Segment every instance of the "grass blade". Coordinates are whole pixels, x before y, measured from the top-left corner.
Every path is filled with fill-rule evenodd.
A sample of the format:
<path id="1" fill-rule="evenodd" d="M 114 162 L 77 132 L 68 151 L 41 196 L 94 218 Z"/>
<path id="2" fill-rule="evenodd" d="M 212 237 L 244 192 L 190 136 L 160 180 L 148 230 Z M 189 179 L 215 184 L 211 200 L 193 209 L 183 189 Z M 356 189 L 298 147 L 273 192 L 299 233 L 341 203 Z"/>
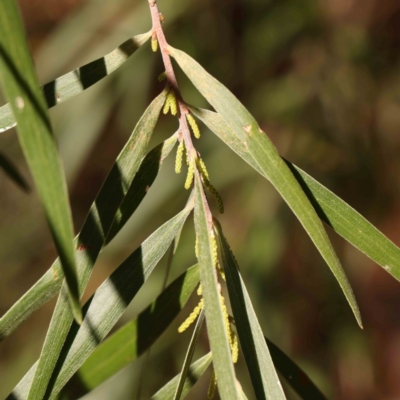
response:
<path id="1" fill-rule="evenodd" d="M 199 270 L 197 265 L 190 268 L 166 288 L 160 296 L 135 319 L 129 322 L 98 346 L 65 387 L 65 392 L 73 394 L 73 397 L 82 396 L 95 388 L 141 355 L 152 346 L 174 319 L 185 305 L 199 281 Z"/>
<path id="2" fill-rule="evenodd" d="M 174 396 L 174 400 L 179 400 L 181 397 L 189 371 L 191 362 L 192 360 L 197 343 L 199 334 L 201 330 L 204 320 L 204 309 L 202 309 L 196 323 L 187 351 L 185 358 L 176 388 Z"/>
<path id="3" fill-rule="evenodd" d="M 306 400 L 310 399 L 315 400 L 326 400 L 326 398 L 301 368 L 295 363 L 278 347 L 275 344 L 265 337 L 265 340 L 267 344 L 274 364 L 276 368 L 302 399 Z"/>
<path id="4" fill-rule="evenodd" d="M 99 214 L 102 219 L 102 215 L 109 215 L 108 221 L 112 220 L 116 213 L 119 213 L 118 221 L 114 220 L 109 233 L 105 239 L 107 244 L 115 236 L 134 212 L 147 193 L 147 188 L 151 186 L 156 178 L 163 161 L 169 154 L 176 142 L 176 135 L 157 146 L 144 158 L 135 176 L 135 170 L 122 170 L 126 178 L 126 184 L 130 186 L 122 201 L 121 205 L 115 211 L 115 197 L 118 193 L 109 193 L 107 197 L 103 187 L 91 208 L 92 211 L 101 198 L 103 199 Z M 52 266 L 24 296 L 12 306 L 8 312 L 0 319 L 0 341 L 4 340 L 10 334 L 26 319 L 36 310 L 43 305 L 59 292 L 62 284 L 63 276 L 59 260 L 57 259 Z M 81 232 L 75 240 L 77 247 L 76 253 L 78 273 L 88 268 L 92 268 L 101 249 L 105 244 L 104 239 L 99 233 L 101 224 L 99 219 L 96 219 L 96 214 L 91 212 L 86 219 Z M 89 243 L 99 240 L 99 248 L 87 247 L 77 244 L 84 242 L 83 237 Z M 117 162 L 130 159 L 132 153 L 123 151 L 118 158 Z M 125 165 L 125 161 L 120 164 Z"/>
<path id="5" fill-rule="evenodd" d="M 396 279 L 400 281 L 400 249 L 355 210 L 328 189 L 295 165 L 285 160 L 297 180 L 302 187 L 321 220 L 322 220 L 350 243 L 382 267 Z M 223 141 L 244 160 L 263 176 L 267 177 L 255 162 L 250 154 L 238 139 L 228 134 L 229 128 L 223 118 L 218 114 L 211 111 L 193 108 L 191 106 L 190 111 L 200 119 Z"/>
<path id="6" fill-rule="evenodd" d="M 206 200 L 203 192 L 199 174 L 195 173 L 195 226 L 196 236 L 198 240 L 198 254 L 200 269 L 200 277 L 203 290 L 204 304 L 207 326 L 207 330 L 211 348 L 213 355 L 213 363 L 218 384 L 218 389 L 222 399 L 238 400 L 240 397 L 236 383 L 236 379 L 232 361 L 231 352 L 221 305 L 220 297 L 213 259 L 213 248 L 210 236 L 212 232 L 212 224 L 207 213 L 207 209 Z"/>
<path id="7" fill-rule="evenodd" d="M 222 264 L 225 272 L 230 301 L 241 346 L 249 371 L 255 393 L 257 399 L 263 399 L 284 400 L 285 396 L 266 343 L 264 339 L 263 333 L 254 310 L 249 296 L 239 271 L 237 263 L 225 238 L 219 224 L 215 219 L 214 223 L 216 234 L 218 241 Z"/>
<path id="8" fill-rule="evenodd" d="M 73 242 L 73 227 L 66 184 L 61 164 L 54 139 L 44 97 L 38 85 L 36 76 L 18 9 L 15 0 L 2 0 L 0 4 L 0 75 L 3 88 L 10 103 L 12 111 L 18 123 L 18 137 L 23 151 L 37 188 L 57 251 L 59 255 L 68 290 L 68 297 L 75 319 L 80 322 L 82 317 L 79 299 L 78 281 L 75 264 L 75 256 Z"/>
<path id="9" fill-rule="evenodd" d="M 42 89 L 48 108 L 51 108 L 79 94 L 101 80 L 109 75 L 121 66 L 140 47 L 150 38 L 151 32 L 144 33 L 129 39 L 108 54 L 58 78 L 44 85 Z M 15 126 L 16 122 L 10 104 L 6 104 L 0 108 L 0 133 L 5 131 Z"/>
<path id="10" fill-rule="evenodd" d="M 205 372 L 212 360 L 212 356 L 210 352 L 204 356 L 191 365 L 188 372 L 184 385 L 182 392 L 182 397 L 185 397 L 198 380 Z M 151 398 L 151 400 L 173 400 L 174 395 L 176 386 L 180 377 L 180 374 L 178 374 L 162 388 L 154 394 Z"/>
<path id="11" fill-rule="evenodd" d="M 12 162 L 11 160 L 10 160 L 4 155 L 0 153 L 0 166 L 11 180 L 25 192 L 29 192 L 30 190 L 29 186 L 25 179 Z"/>
<path id="12" fill-rule="evenodd" d="M 94 228 L 94 231 L 82 231 L 79 238 L 79 247 L 94 250 L 97 256 L 103 244 L 114 218 L 115 213 L 106 214 L 101 207 L 110 207 L 108 203 L 112 202 L 114 210 L 118 210 L 128 188 L 126 181 L 126 176 L 132 176 L 139 168 L 140 162 L 144 155 L 149 141 L 158 119 L 160 110 L 165 100 L 166 94 L 164 90 L 149 106 L 136 126 L 133 134 L 121 153 L 121 157 L 117 161 L 107 177 L 99 194 L 89 214 L 89 218 L 100 222 L 100 224 L 90 224 L 90 228 Z M 57 303 L 42 350 L 37 370 L 28 399 L 32 400 L 42 399 L 53 370 L 72 322 L 71 316 L 65 304 L 65 284 Z M 86 287 L 93 269 L 94 262 L 85 263 L 85 268 L 79 271 L 80 290 L 81 294 Z M 131 159 L 125 156 L 127 152 L 131 154 Z"/>
<path id="13" fill-rule="evenodd" d="M 52 370 L 52 375 L 45 394 L 44 399 L 53 399 L 81 366 L 113 327 L 169 247 L 177 233 L 186 220 L 193 206 L 191 200 L 183 211 L 163 225 L 155 232 L 129 257 L 103 283 L 84 307 L 84 319 L 81 326 L 74 324 L 69 331 L 56 365 Z M 38 363 L 36 363 L 20 382 L 8 399 L 26 399 Z"/>

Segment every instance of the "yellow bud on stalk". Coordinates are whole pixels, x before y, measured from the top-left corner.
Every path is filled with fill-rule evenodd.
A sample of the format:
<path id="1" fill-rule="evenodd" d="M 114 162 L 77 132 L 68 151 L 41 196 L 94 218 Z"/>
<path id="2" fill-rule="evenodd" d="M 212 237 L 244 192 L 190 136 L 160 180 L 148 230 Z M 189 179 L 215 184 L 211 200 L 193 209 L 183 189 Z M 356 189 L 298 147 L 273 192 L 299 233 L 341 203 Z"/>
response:
<path id="1" fill-rule="evenodd" d="M 184 187 L 185 187 L 186 190 L 190 189 L 191 186 L 193 181 L 194 175 L 195 166 L 195 162 L 193 161 L 192 160 L 189 164 L 188 172 Z"/>
<path id="2" fill-rule="evenodd" d="M 210 382 L 208 390 L 207 398 L 211 400 L 212 399 L 214 398 L 216 386 L 217 386 L 217 382 L 215 374 L 215 373 L 214 369 L 213 371 Z"/>
<path id="3" fill-rule="evenodd" d="M 188 122 L 192 129 L 193 133 L 195 137 L 195 138 L 199 139 L 200 137 L 200 131 L 195 119 L 194 119 L 192 115 L 188 113 L 186 116 Z"/>
<path id="4" fill-rule="evenodd" d="M 151 47 L 153 52 L 156 52 L 158 49 L 158 41 L 156 35 L 153 34 L 153 36 L 151 42 Z"/>
<path id="5" fill-rule="evenodd" d="M 177 149 L 175 165 L 175 171 L 178 175 L 181 171 L 182 167 L 183 154 L 185 149 L 184 143 L 184 140 L 182 139 Z"/>

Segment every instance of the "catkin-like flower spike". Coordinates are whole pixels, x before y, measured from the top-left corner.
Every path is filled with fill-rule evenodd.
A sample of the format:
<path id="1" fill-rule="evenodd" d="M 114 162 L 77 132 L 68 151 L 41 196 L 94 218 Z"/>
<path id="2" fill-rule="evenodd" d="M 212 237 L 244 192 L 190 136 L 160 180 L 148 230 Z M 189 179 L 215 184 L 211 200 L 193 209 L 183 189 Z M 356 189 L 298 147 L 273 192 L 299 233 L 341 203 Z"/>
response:
<path id="1" fill-rule="evenodd" d="M 158 76 L 158 81 L 160 82 L 164 80 L 165 78 L 166 80 L 167 74 L 166 76 L 166 71 L 165 71 Z"/>
<path id="2" fill-rule="evenodd" d="M 184 140 L 182 139 L 177 149 L 175 164 L 175 171 L 178 175 L 181 171 L 182 167 L 183 154 L 185 149 Z"/>
<path id="3" fill-rule="evenodd" d="M 219 262 L 217 264 L 217 269 L 224 281 L 226 281 L 226 278 L 225 273 Z"/>
<path id="4" fill-rule="evenodd" d="M 170 99 L 169 92 L 168 92 L 164 105 L 163 110 L 163 114 L 167 114 L 169 112 L 170 108 Z"/>
<path id="5" fill-rule="evenodd" d="M 178 108 L 175 93 L 173 89 L 171 89 L 168 95 L 167 100 L 169 99 L 170 109 L 171 113 L 173 116 L 177 115 Z"/>
<path id="6" fill-rule="evenodd" d="M 217 267 L 218 261 L 218 248 L 217 243 L 214 232 L 211 232 L 210 234 L 210 238 L 212 249 L 212 254 L 213 264 L 216 268 Z"/>
<path id="7" fill-rule="evenodd" d="M 158 43 L 157 36 L 155 32 L 152 33 L 151 45 L 152 51 L 155 52 L 158 50 Z"/>
<path id="8" fill-rule="evenodd" d="M 195 161 L 193 159 L 189 164 L 187 177 L 184 186 L 186 190 L 190 189 L 191 186 L 194 178 L 195 165 Z"/>
<path id="9" fill-rule="evenodd" d="M 225 302 L 225 300 L 221 293 L 220 295 L 220 301 L 224 319 L 225 326 L 228 336 L 230 346 L 232 349 L 232 341 L 231 328 L 229 318 L 229 316 Z"/>
<path id="10" fill-rule="evenodd" d="M 212 400 L 214 397 L 217 384 L 216 376 L 215 375 L 215 371 L 213 370 L 209 386 L 208 391 L 207 398 L 210 400 Z"/>
<path id="11" fill-rule="evenodd" d="M 204 161 L 199 157 L 198 156 L 197 163 L 197 164 L 202 175 L 205 179 L 209 181 L 209 174 L 205 165 Z"/>
<path id="12" fill-rule="evenodd" d="M 195 137 L 195 138 L 199 139 L 200 137 L 200 131 L 196 121 L 190 113 L 187 113 L 186 116 L 188 122 L 192 129 L 193 133 Z"/>
<path id="13" fill-rule="evenodd" d="M 202 298 L 198 304 L 194 309 L 187 319 L 182 323 L 178 329 L 178 332 L 181 333 L 185 331 L 196 319 L 200 313 L 203 308 L 204 304 L 204 299 Z"/>
<path id="14" fill-rule="evenodd" d="M 234 364 L 237 363 L 239 355 L 239 348 L 237 335 L 231 329 L 231 344 L 232 360 Z"/>
<path id="15" fill-rule="evenodd" d="M 218 192 L 210 182 L 206 179 L 204 181 L 204 185 L 209 191 L 213 196 L 217 202 L 218 209 L 221 214 L 225 213 L 224 212 L 224 207 L 222 199 L 219 193 Z"/>

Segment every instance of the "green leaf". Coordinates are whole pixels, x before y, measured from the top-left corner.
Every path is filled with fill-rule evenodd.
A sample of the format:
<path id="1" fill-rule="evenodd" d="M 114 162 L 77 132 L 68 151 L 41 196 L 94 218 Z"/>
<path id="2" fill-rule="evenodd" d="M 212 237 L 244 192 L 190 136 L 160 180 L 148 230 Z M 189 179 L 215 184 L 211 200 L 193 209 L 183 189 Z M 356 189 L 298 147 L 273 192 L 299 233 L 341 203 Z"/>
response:
<path id="1" fill-rule="evenodd" d="M 346 240 L 382 267 L 396 279 L 400 281 L 400 249 L 355 210 L 328 189 L 295 165 L 285 160 L 297 180 L 303 189 L 320 218 Z M 255 162 L 249 153 L 237 138 L 229 134 L 229 128 L 223 118 L 218 113 L 191 107 L 191 112 L 201 120 L 223 141 L 244 160 L 262 175 L 267 177 Z"/>
<path id="2" fill-rule="evenodd" d="M 0 166 L 4 171 L 9 178 L 25 192 L 29 192 L 30 190 L 29 186 L 25 179 L 14 164 L 4 155 L 0 153 Z"/>
<path id="3" fill-rule="evenodd" d="M 199 270 L 197 265 L 190 268 L 166 288 L 162 294 L 136 318 L 126 324 L 102 343 L 96 349 L 67 384 L 65 390 L 74 394 L 75 397 L 82 396 L 92 390 L 110 377 L 133 361 L 150 348 L 183 308 L 199 281 Z"/>
<path id="4" fill-rule="evenodd" d="M 0 78 L 6 95 L 11 105 L 12 111 L 18 123 L 18 137 L 41 199 L 52 236 L 60 258 L 68 290 L 68 298 L 75 318 L 79 323 L 82 317 L 79 299 L 78 280 L 75 265 L 75 258 L 73 240 L 73 227 L 66 185 L 62 167 L 58 154 L 44 98 L 38 85 L 37 80 L 23 28 L 15 0 L 2 0 L 0 4 Z"/>
<path id="5" fill-rule="evenodd" d="M 194 329 L 192 335 L 185 357 L 181 372 L 177 384 L 174 396 L 174 400 L 178 400 L 181 398 L 185 384 L 190 368 L 190 366 L 198 340 L 199 334 L 203 325 L 205 313 L 204 315 L 204 309 L 202 309 L 199 315 Z"/>
<path id="6" fill-rule="evenodd" d="M 220 252 L 222 265 L 225 272 L 228 291 L 236 327 L 244 356 L 248 367 L 253 386 L 257 399 L 265 399 L 284 400 L 285 396 L 270 354 L 261 328 L 242 278 L 239 271 L 238 266 L 229 246 L 223 234 L 220 224 L 214 219 L 214 226 L 219 245 L 218 248 Z"/>
<path id="7" fill-rule="evenodd" d="M 358 323 L 362 328 L 361 316 L 353 292 L 338 258 L 331 244 L 322 224 L 309 200 L 289 168 L 279 155 L 276 149 L 265 133 L 261 130 L 253 117 L 228 89 L 209 74 L 195 61 L 182 51 L 169 47 L 170 54 L 174 57 L 185 73 L 200 92 L 223 118 L 228 129 L 227 134 L 233 140 L 239 141 L 252 157 L 253 161 L 278 191 L 297 217 L 305 229 L 337 279 L 352 309 Z"/>
<path id="8" fill-rule="evenodd" d="M 265 340 L 268 345 L 273 362 L 276 368 L 302 399 L 306 400 L 310 399 L 315 400 L 326 400 L 326 398 L 301 368 L 295 363 L 278 347 L 275 344 L 265 337 Z"/>
<path id="9" fill-rule="evenodd" d="M 182 392 L 182 398 L 188 394 L 191 389 L 202 375 L 203 375 L 210 364 L 212 360 L 212 356 L 210 352 L 204 356 L 191 365 L 188 372 Z M 151 397 L 151 400 L 173 400 L 174 395 L 176 386 L 179 380 L 180 374 L 178 374 L 170 381 L 156 393 Z"/>
<path id="10" fill-rule="evenodd" d="M 45 399 L 53 399 L 83 364 L 109 332 L 121 316 L 167 250 L 191 211 L 193 206 L 193 201 L 189 201 L 185 209 L 162 226 L 155 232 L 105 280 L 92 297 L 84 306 L 84 319 L 81 326 L 74 324 L 69 331 L 56 365 L 51 369 L 52 375 L 49 384 L 45 386 L 46 391 Z M 8 399 L 26 399 L 34 375 L 37 370 L 38 362 L 31 369 L 20 382 Z M 63 336 L 65 324 L 61 324 L 59 333 Z M 42 398 L 38 396 L 34 399 Z"/>
<path id="11" fill-rule="evenodd" d="M 137 172 L 151 136 L 157 122 L 160 110 L 165 101 L 166 91 L 163 91 L 149 106 L 136 126 L 130 139 L 122 151 L 120 156 L 107 177 L 97 198 L 94 205 L 91 209 L 88 218 L 100 223 L 89 223 L 90 230 L 81 231 L 78 248 L 87 249 L 90 262 L 84 262 L 83 268 L 78 269 L 81 294 L 86 287 L 93 269 L 94 261 L 101 249 L 114 218 L 115 213 L 124 198 L 124 195 L 130 186 L 126 179 Z M 50 377 L 72 322 L 72 317 L 66 305 L 65 288 L 64 284 L 55 309 L 40 357 L 37 370 L 28 400 L 43 398 Z M 114 213 L 104 213 L 104 208 L 109 209 L 110 205 L 106 203 L 113 203 Z M 126 153 L 130 153 L 131 158 L 126 158 Z M 94 251 L 95 256 L 91 255 Z"/>
<path id="12" fill-rule="evenodd" d="M 203 292 L 204 303 L 208 335 L 213 356 L 213 363 L 218 384 L 218 389 L 222 399 L 240 399 L 240 395 L 236 384 L 236 379 L 232 361 L 231 352 L 226 329 L 215 271 L 215 267 L 213 261 L 213 246 L 211 241 L 212 227 L 212 218 L 208 211 L 208 208 L 199 175 L 196 169 L 195 178 L 195 226 L 196 236 L 198 240 L 198 256 L 200 268 L 200 275 Z"/>
<path id="13" fill-rule="evenodd" d="M 51 108 L 79 94 L 101 80 L 109 75 L 121 66 L 141 46 L 151 37 L 151 30 L 149 32 L 130 38 L 108 54 L 58 78 L 44 85 L 42 89 L 48 108 Z M 0 108 L 0 133 L 5 131 L 15 126 L 16 122 L 10 104 L 6 104 Z"/>
<path id="14" fill-rule="evenodd" d="M 175 135 L 151 150 L 143 160 L 135 176 L 135 170 L 122 170 L 130 187 L 117 211 L 115 207 L 115 196 L 120 192 L 108 193 L 104 185 L 95 201 L 79 235 L 75 239 L 75 243 L 86 241 L 90 243 L 96 242 L 100 235 L 101 220 L 111 221 L 117 212 L 121 212 L 118 221 L 114 220 L 106 239 L 107 243 L 115 236 L 134 212 L 142 200 L 146 196 L 147 190 L 154 182 L 163 161 L 169 154 L 176 142 Z M 17 302 L 10 309 L 0 320 L 0 341 L 4 340 L 10 334 L 27 318 L 59 292 L 62 284 L 63 276 L 59 260 L 57 259 L 52 266 L 24 296 Z M 76 252 L 78 272 L 92 268 L 102 247 L 106 243 L 102 242 L 104 238 L 99 239 L 99 247 L 79 245 Z M 118 158 L 116 164 L 121 161 L 121 165 L 126 165 L 126 161 L 132 159 L 132 149 L 125 152 L 126 146 Z M 97 214 L 91 211 L 100 204 Z"/>

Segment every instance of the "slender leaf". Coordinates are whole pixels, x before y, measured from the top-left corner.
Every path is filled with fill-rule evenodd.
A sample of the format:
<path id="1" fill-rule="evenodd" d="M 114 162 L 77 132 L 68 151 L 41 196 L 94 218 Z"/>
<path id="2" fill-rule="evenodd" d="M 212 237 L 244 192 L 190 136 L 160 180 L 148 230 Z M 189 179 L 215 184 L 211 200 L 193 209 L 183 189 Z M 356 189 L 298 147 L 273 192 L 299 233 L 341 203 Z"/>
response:
<path id="1" fill-rule="evenodd" d="M 127 40 L 111 52 L 103 57 L 93 61 L 46 84 L 42 88 L 48 108 L 51 108 L 79 94 L 101 80 L 109 75 L 121 66 L 141 46 L 151 37 L 151 31 L 141 34 Z M 0 108 L 0 133 L 17 125 L 10 104 L 6 104 Z"/>
<path id="2" fill-rule="evenodd" d="M 92 211 L 97 204 L 102 203 L 98 213 L 101 217 L 108 214 L 107 222 L 112 220 L 112 215 L 121 209 L 121 215 L 118 221 L 114 220 L 106 239 L 107 243 L 115 236 L 134 212 L 145 196 L 149 187 L 153 184 L 163 161 L 169 154 L 176 142 L 176 135 L 157 146 L 144 158 L 136 175 L 134 171 L 126 172 L 126 182 L 132 183 L 128 190 L 129 196 L 125 196 L 119 208 L 115 211 L 115 203 L 111 200 L 115 197 L 116 193 L 109 193 L 107 198 L 105 188 L 102 188 L 91 209 Z M 63 275 L 58 258 L 52 266 L 32 288 L 16 303 L 12 307 L 0 320 L 0 341 L 4 340 L 10 334 L 26 319 L 34 312 L 59 292 L 62 284 Z M 99 235 L 101 222 L 91 210 L 84 224 L 81 232 L 75 240 L 76 244 L 84 242 L 93 243 Z M 79 245 L 76 251 L 78 272 L 88 268 L 92 268 L 100 251 L 91 244 L 90 246 Z M 125 161 L 131 159 L 132 153 L 123 151 L 116 161 Z M 98 247 L 102 248 L 105 243 L 100 243 Z"/>
<path id="3" fill-rule="evenodd" d="M 338 258 L 332 246 L 321 222 L 306 195 L 289 168 L 279 155 L 276 149 L 266 134 L 262 131 L 253 117 L 229 90 L 209 74 L 193 59 L 183 52 L 169 47 L 170 54 L 175 58 L 182 69 L 200 92 L 223 118 L 229 128 L 228 135 L 240 141 L 242 146 L 245 147 L 255 162 L 278 191 L 297 217 L 305 229 L 337 279 L 352 309 L 358 323 L 362 328 L 361 316 L 353 292 Z"/>
<path id="4" fill-rule="evenodd" d="M 29 186 L 25 179 L 14 164 L 5 155 L 0 153 L 0 166 L 11 180 L 23 190 L 28 193 L 30 190 Z"/>
<path id="5" fill-rule="evenodd" d="M 179 230 L 186 220 L 193 206 L 193 201 L 189 201 L 185 209 L 158 229 L 107 278 L 84 307 L 84 319 L 81 326 L 74 324 L 69 331 L 56 366 L 52 371 L 52 375 L 45 394 L 45 399 L 53 399 L 81 366 L 113 327 L 167 250 Z M 36 363 L 20 382 L 7 399 L 26 399 L 34 375 L 39 363 Z"/>
<path id="6" fill-rule="evenodd" d="M 238 334 L 242 349 L 249 371 L 253 386 L 257 399 L 270 399 L 274 400 L 285 399 L 284 393 L 273 363 L 271 356 L 264 338 L 263 333 L 256 315 L 246 288 L 240 274 L 237 263 L 223 234 L 220 224 L 215 219 L 214 223 L 216 235 L 218 239 L 220 253 L 223 268 L 225 272 L 230 301 Z"/>
<path id="7" fill-rule="evenodd" d="M 196 171 L 195 178 L 195 226 L 196 236 L 198 240 L 198 254 L 200 269 L 200 275 L 203 292 L 204 303 L 208 335 L 213 356 L 213 363 L 217 379 L 219 392 L 222 399 L 227 399 L 232 400 L 240 398 L 236 383 L 236 379 L 232 361 L 231 352 L 224 320 L 220 297 L 213 259 L 213 253 L 211 240 L 212 226 L 212 222 L 210 216 L 207 212 L 207 205 L 199 175 Z"/>
<path id="8" fill-rule="evenodd" d="M 186 354 L 182 368 L 176 388 L 174 396 L 174 400 L 179 400 L 181 397 L 190 368 L 190 367 L 201 329 L 203 325 L 204 319 L 204 309 L 202 309 L 196 323 Z"/>
<path id="9" fill-rule="evenodd" d="M 114 213 L 105 214 L 100 207 L 104 207 L 105 201 L 114 203 L 114 211 L 118 209 L 130 184 L 126 180 L 126 176 L 132 176 L 132 173 L 137 172 L 158 119 L 161 108 L 165 101 L 166 91 L 163 91 L 149 106 L 136 126 L 130 139 L 121 152 L 121 156 L 114 165 L 103 185 L 101 193 L 97 198 L 94 207 L 90 210 L 89 219 L 94 217 L 95 221 L 100 221 L 100 225 L 91 224 L 95 231 L 90 233 L 88 238 L 81 232 L 79 246 L 86 248 L 94 248 L 97 256 L 103 244 L 114 218 Z M 57 303 L 43 347 L 38 366 L 28 399 L 33 400 L 42 399 L 53 370 L 72 322 L 71 316 L 65 304 L 65 284 Z M 94 263 L 87 263 L 84 269 L 79 271 L 80 292 L 83 293 L 90 278 Z M 123 157 L 127 152 L 131 153 L 131 158 Z"/>
<path id="10" fill-rule="evenodd" d="M 267 344 L 274 364 L 276 368 L 302 399 L 306 400 L 310 399 L 315 400 L 325 400 L 327 399 L 302 369 L 287 356 L 281 349 L 268 339 L 265 336 L 265 340 Z"/>
<path id="11" fill-rule="evenodd" d="M 75 257 L 73 241 L 73 227 L 66 185 L 62 167 L 58 154 L 46 108 L 45 99 L 38 85 L 36 76 L 23 28 L 15 0 L 2 0 L 0 4 L 0 75 L 3 88 L 10 103 L 12 111 L 18 123 L 18 137 L 41 199 L 52 236 L 60 258 L 62 268 L 66 279 L 68 298 L 75 318 L 79 323 L 82 319 L 79 297 L 78 280 L 75 265 Z"/>
<path id="12" fill-rule="evenodd" d="M 196 265 L 190 268 L 172 283 L 167 288 L 156 300 L 133 320 L 127 323 L 100 345 L 96 349 L 67 384 L 65 388 L 66 392 L 71 394 L 75 397 L 82 396 L 95 388 L 137 358 L 153 345 L 158 338 L 162 334 L 185 305 L 199 281 L 199 273 L 198 266 Z"/>
<path id="13" fill-rule="evenodd" d="M 212 360 L 212 356 L 210 352 L 204 356 L 191 365 L 188 372 L 182 392 L 182 398 L 188 394 L 191 389 L 202 375 L 203 375 L 210 364 Z M 179 380 L 180 374 L 178 374 L 170 381 L 156 393 L 151 397 L 151 400 L 173 400 L 174 395 L 176 386 Z"/>
<path id="14" fill-rule="evenodd" d="M 303 189 L 320 218 L 345 239 L 381 266 L 396 279 L 400 281 L 400 249 L 355 210 L 332 192 L 295 165 L 285 160 L 297 180 Z M 191 107 L 191 112 L 204 122 L 213 132 L 244 160 L 262 175 L 266 177 L 265 173 L 261 170 L 248 151 L 235 136 L 229 134 L 229 128 L 223 118 L 217 113 Z"/>

